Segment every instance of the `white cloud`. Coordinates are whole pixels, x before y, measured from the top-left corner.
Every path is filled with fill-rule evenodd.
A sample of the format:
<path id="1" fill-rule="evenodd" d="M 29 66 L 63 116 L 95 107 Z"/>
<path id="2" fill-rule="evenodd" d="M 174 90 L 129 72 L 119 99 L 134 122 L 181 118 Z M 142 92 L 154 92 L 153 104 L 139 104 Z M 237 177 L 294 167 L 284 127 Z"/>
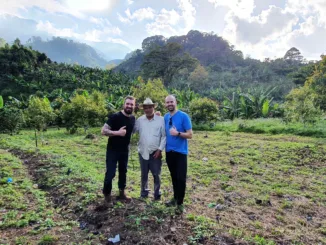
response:
<path id="1" fill-rule="evenodd" d="M 142 21 L 146 19 L 154 19 L 155 15 L 155 10 L 149 7 L 147 8 L 143 8 L 139 9 L 132 13 L 131 12 L 129 8 L 125 11 L 125 13 L 127 17 L 124 17 L 118 13 L 118 17 L 121 22 L 124 23 L 132 24 L 134 19 L 135 20 L 139 22 Z"/>
<path id="2" fill-rule="evenodd" d="M 135 2 L 131 0 L 127 0 L 128 5 L 130 5 L 134 3 Z"/>
<path id="3" fill-rule="evenodd" d="M 117 27 L 110 27 L 112 28 L 107 27 L 102 29 L 95 29 L 89 30 L 83 33 L 78 33 L 73 30 L 74 29 L 68 28 L 56 28 L 53 24 L 48 21 L 45 22 L 41 21 L 37 24 L 37 30 L 46 32 L 51 35 L 56 36 L 64 37 L 73 38 L 85 41 L 94 42 L 108 42 L 124 44 L 124 45 L 128 46 L 127 42 L 121 39 L 117 39 L 112 37 L 112 36 L 121 35 L 121 30 Z"/>
<path id="4" fill-rule="evenodd" d="M 177 0 L 179 5 L 178 6 L 181 13 L 178 13 L 175 9 L 167 10 L 164 8 L 155 16 L 155 21 L 146 25 L 146 30 L 149 35 L 161 35 L 168 36 L 182 34 L 189 31 L 194 26 L 195 22 L 196 10 L 193 6 L 191 0 Z M 179 23 L 184 22 L 184 26 Z"/>
<path id="5" fill-rule="evenodd" d="M 255 7 L 254 0 L 209 0 L 207 1 L 213 4 L 214 4 L 215 8 L 220 7 L 225 7 L 229 8 L 231 13 L 236 16 L 240 18 L 243 18 L 250 17 Z"/>
<path id="6" fill-rule="evenodd" d="M 27 9 L 33 7 L 37 7 L 46 11 L 46 12 L 53 13 L 64 13 L 69 14 L 78 18 L 85 18 L 85 15 L 80 12 L 76 9 L 68 8 L 60 3 L 59 1 L 51 0 L 43 1 L 45 0 L 16 0 L 12 1 L 8 0 L 5 0 L 2 4 L 1 2 L 1 7 L 0 14 L 2 13 L 6 13 L 20 16 L 20 11 L 27 11 Z"/>
<path id="7" fill-rule="evenodd" d="M 236 41 L 241 42 L 248 42 L 252 44 L 256 44 L 265 39 L 275 39 L 280 37 L 292 31 L 292 27 L 296 24 L 298 20 L 296 16 L 281 9 L 280 7 L 270 6 L 268 10 L 262 11 L 260 15 L 244 19 L 234 16 L 231 21 L 235 24 L 234 34 L 236 35 Z"/>
<path id="8" fill-rule="evenodd" d="M 192 0 L 178 0 L 179 6 L 180 9 L 182 13 L 182 17 L 185 23 L 185 28 L 188 32 L 194 25 L 196 20 L 195 18 L 196 14 L 196 10 L 193 6 L 192 4 Z"/>

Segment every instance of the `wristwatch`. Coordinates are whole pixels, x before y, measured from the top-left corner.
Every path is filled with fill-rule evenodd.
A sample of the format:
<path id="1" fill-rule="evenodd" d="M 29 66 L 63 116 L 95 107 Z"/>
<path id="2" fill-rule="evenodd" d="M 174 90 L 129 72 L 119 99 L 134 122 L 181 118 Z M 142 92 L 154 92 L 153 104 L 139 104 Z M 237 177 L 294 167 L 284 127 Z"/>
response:
<path id="1" fill-rule="evenodd" d="M 182 135 L 181 134 L 181 132 L 178 132 L 178 136 Z"/>

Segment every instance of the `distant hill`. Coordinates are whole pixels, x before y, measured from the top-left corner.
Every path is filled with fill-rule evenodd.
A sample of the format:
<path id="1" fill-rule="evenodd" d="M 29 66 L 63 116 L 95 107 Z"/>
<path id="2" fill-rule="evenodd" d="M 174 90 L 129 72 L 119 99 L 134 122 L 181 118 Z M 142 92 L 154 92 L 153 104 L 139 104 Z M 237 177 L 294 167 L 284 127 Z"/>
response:
<path id="1" fill-rule="evenodd" d="M 219 36 L 213 33 L 208 33 L 192 30 L 187 35 L 175 36 L 168 38 L 159 35 L 149 37 L 143 40 L 142 44 L 142 48 L 127 54 L 126 59 L 119 65 L 112 70 L 118 72 L 122 72 L 134 77 L 141 75 L 146 79 L 157 78 L 163 78 L 165 86 L 170 86 L 178 89 L 189 88 L 197 92 L 213 97 L 219 97 L 222 90 L 227 91 L 232 95 L 233 92 L 239 89 L 243 91 L 254 90 L 264 90 L 276 87 L 273 91 L 273 96 L 278 100 L 282 99 L 295 85 L 290 75 L 308 62 L 301 55 L 299 50 L 293 47 L 287 52 L 285 56 L 273 60 L 268 58 L 264 61 L 244 57 L 242 52 L 238 50 L 226 40 Z"/>
<path id="2" fill-rule="evenodd" d="M 91 67 L 100 67 L 104 68 L 109 62 L 103 58 L 96 52 L 94 48 L 86 44 L 77 42 L 63 38 L 58 37 L 54 37 L 50 40 L 44 41 L 39 37 L 33 37 L 27 41 L 26 45 L 32 47 L 33 49 L 46 54 L 50 59 L 57 62 L 70 63 L 77 63 L 84 66 Z"/>

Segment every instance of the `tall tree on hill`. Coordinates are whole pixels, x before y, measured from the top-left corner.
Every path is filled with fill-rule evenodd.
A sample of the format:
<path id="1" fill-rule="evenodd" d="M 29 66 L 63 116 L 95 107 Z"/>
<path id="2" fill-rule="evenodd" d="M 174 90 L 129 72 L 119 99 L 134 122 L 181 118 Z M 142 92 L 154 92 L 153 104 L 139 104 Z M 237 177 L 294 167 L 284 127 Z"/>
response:
<path id="1" fill-rule="evenodd" d="M 187 53 L 182 52 L 182 48 L 180 44 L 174 43 L 169 43 L 162 47 L 157 48 L 151 51 L 146 55 L 145 55 L 143 64 L 141 66 L 143 74 L 145 78 L 162 78 L 165 86 L 167 86 L 172 80 L 179 70 L 186 68 L 192 71 L 197 65 L 199 63 L 197 59 L 193 58 Z"/>
<path id="2" fill-rule="evenodd" d="M 284 56 L 284 60 L 287 60 L 294 63 L 302 63 L 303 61 L 303 56 L 302 56 L 300 51 L 297 48 L 293 47 L 287 51 Z"/>

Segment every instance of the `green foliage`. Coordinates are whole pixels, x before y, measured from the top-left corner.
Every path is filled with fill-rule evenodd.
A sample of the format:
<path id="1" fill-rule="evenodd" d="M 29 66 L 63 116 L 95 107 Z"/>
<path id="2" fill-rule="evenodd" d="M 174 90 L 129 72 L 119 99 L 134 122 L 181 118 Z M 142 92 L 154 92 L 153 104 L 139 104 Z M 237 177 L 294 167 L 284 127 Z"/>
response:
<path id="1" fill-rule="evenodd" d="M 326 110 L 326 57 L 323 57 L 322 61 L 317 65 L 315 67 L 314 71 L 310 77 L 306 81 L 304 86 L 296 89 L 293 89 L 286 98 L 285 109 L 285 118 L 289 121 L 300 121 L 306 123 L 313 123 L 317 121 L 322 115 Z"/>
<path id="2" fill-rule="evenodd" d="M 285 104 L 285 120 L 294 122 L 297 121 L 305 123 L 314 123 L 322 116 L 322 112 L 316 105 L 316 95 L 314 91 L 308 87 L 304 86 L 304 87 L 292 90 L 286 98 L 287 100 Z"/>
<path id="3" fill-rule="evenodd" d="M 206 98 L 199 98 L 191 101 L 189 106 L 190 112 L 191 117 L 194 123 L 208 123 L 213 121 L 217 119 L 218 117 L 218 104 L 214 101 L 210 99 Z"/>
<path id="4" fill-rule="evenodd" d="M 4 104 L 3 98 L 4 97 L 0 96 L 0 109 L 3 108 Z"/>
<path id="5" fill-rule="evenodd" d="M 8 132 L 12 134 L 20 129 L 24 122 L 24 119 L 23 112 L 13 104 L 9 102 L 4 106 L 2 108 L 0 105 L 0 132 Z"/>
<path id="6" fill-rule="evenodd" d="M 27 124 L 28 125 L 38 130 L 38 131 L 46 129 L 49 124 L 55 119 L 55 115 L 48 99 L 49 98 L 40 98 L 35 96 L 30 99 L 28 108 L 25 111 L 26 118 Z"/>
<path id="7" fill-rule="evenodd" d="M 106 109 L 106 105 L 104 99 L 104 95 L 99 92 L 94 92 L 90 97 L 86 94 L 80 94 L 76 93 L 74 97 L 72 97 L 70 103 L 66 103 L 62 106 L 61 110 L 63 123 L 70 132 L 74 134 L 79 127 L 83 127 L 86 131 L 89 127 L 94 126 L 99 126 L 103 124 L 108 113 Z"/>
<path id="8" fill-rule="evenodd" d="M 143 103 L 146 98 L 151 98 L 154 103 L 158 103 L 158 106 L 156 110 L 161 112 L 163 115 L 166 111 L 165 104 L 165 99 L 168 94 L 168 93 L 163 84 L 161 79 L 156 79 L 150 80 L 146 83 L 143 81 L 141 77 L 139 77 L 138 80 L 139 81 L 138 85 L 137 85 L 132 88 L 132 92 L 133 96 L 137 99 L 136 103 L 139 104 Z M 142 111 L 139 113 L 143 113 Z"/>
<path id="9" fill-rule="evenodd" d="M 147 78 L 161 78 L 166 86 L 171 82 L 173 78 L 177 73 L 179 71 L 186 68 L 190 70 L 194 69 L 198 63 L 198 60 L 192 57 L 187 53 L 182 52 L 182 46 L 176 43 L 167 43 L 165 46 L 159 47 L 150 51 L 149 53 L 145 55 L 144 60 L 141 66 L 143 75 Z"/>
<path id="10" fill-rule="evenodd" d="M 187 90 L 182 90 L 172 89 L 172 93 L 176 98 L 178 106 L 178 108 L 182 110 L 182 111 L 189 112 L 189 105 L 192 100 L 200 98 L 199 94 L 196 93 L 188 88 Z"/>

